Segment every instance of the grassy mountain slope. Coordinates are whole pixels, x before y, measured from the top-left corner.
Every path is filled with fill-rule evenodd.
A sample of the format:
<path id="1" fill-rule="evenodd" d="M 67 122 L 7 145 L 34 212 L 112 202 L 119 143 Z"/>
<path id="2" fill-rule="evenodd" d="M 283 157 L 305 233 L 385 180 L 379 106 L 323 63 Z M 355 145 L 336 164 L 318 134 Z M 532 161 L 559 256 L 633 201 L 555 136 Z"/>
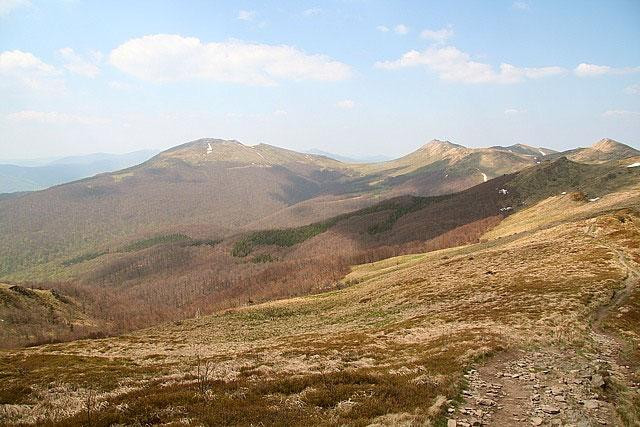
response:
<path id="1" fill-rule="evenodd" d="M 110 308 L 106 319 L 113 327 L 109 332 L 125 331 L 165 321 L 194 316 L 195 312 L 209 313 L 215 310 L 340 288 L 345 285 L 340 280 L 349 270 L 350 265 L 378 260 L 392 256 L 434 250 L 478 242 L 484 234 L 505 220 L 514 231 L 498 234 L 507 236 L 527 227 L 533 228 L 533 220 L 519 214 L 516 221 L 509 214 L 523 210 L 550 196 L 566 201 L 567 206 L 583 206 L 574 216 L 555 217 L 558 213 L 569 214 L 569 208 L 542 215 L 543 225 L 581 218 L 611 209 L 624 201 L 631 203 L 637 198 L 637 184 L 640 180 L 640 169 L 621 166 L 617 164 L 583 165 L 562 159 L 555 162 L 545 162 L 518 173 L 502 176 L 455 194 L 428 197 L 406 196 L 390 199 L 368 207 L 325 220 L 292 228 L 265 229 L 232 235 L 218 241 L 197 238 L 198 228 L 191 233 L 163 233 L 145 237 L 134 237 L 59 260 L 50 267 L 73 279 L 82 290 L 111 293 L 102 297 Z M 539 222 L 538 211 L 530 211 Z"/>
<path id="2" fill-rule="evenodd" d="M 0 275 L 26 269 L 56 257 L 73 256 L 74 252 L 99 249 L 101 244 L 158 232 L 177 226 L 187 227 L 196 225 L 209 234 L 224 234 L 224 230 L 240 227 L 287 206 L 321 193 L 325 180 L 335 180 L 344 173 L 327 168 L 339 163 L 325 158 L 299 154 L 264 146 L 254 149 L 232 142 L 204 140 L 194 142 L 168 151 L 139 166 L 114 173 L 106 174 L 7 200 L 0 201 L 0 231 L 4 236 L 0 253 L 4 261 L 0 269 Z M 213 142 L 213 147 L 208 156 L 206 152 Z"/>
<path id="3" fill-rule="evenodd" d="M 37 289 L 16 285 L 0 284 L 0 347 L 7 348 L 22 344 L 41 343 L 56 340 L 68 340 L 89 335 L 93 332 L 99 330 L 100 325 L 87 313 L 81 302 L 57 289 Z"/>
<path id="4" fill-rule="evenodd" d="M 466 189 L 491 178 L 519 170 L 536 163 L 533 156 L 501 149 L 470 149 L 446 142 L 434 141 L 398 160 L 372 164 L 345 164 L 326 157 L 300 153 L 263 144 L 250 147 L 235 141 L 201 139 L 172 148 L 138 166 L 58 186 L 44 191 L 0 199 L 0 232 L 7 237 L 0 242 L 0 255 L 4 261 L 0 267 L 0 276 L 14 280 L 64 278 L 66 273 L 57 267 L 62 261 L 91 252 L 103 252 L 106 247 L 158 234 L 189 233 L 198 238 L 220 238 L 241 230 L 269 227 L 290 227 L 327 219 L 339 214 L 372 205 L 381 200 L 406 194 L 427 195 L 445 194 Z"/>
<path id="5" fill-rule="evenodd" d="M 119 337 L 53 345 L 0 354 L 0 365 L 5 386 L 0 397 L 4 405 L 3 422 L 38 422 L 46 419 L 66 423 L 120 424 L 182 422 L 212 424 L 295 424 L 336 425 L 443 423 L 449 406 L 458 417 L 458 409 L 477 404 L 481 398 L 494 402 L 478 406 L 498 420 L 505 415 L 498 397 L 485 396 L 487 380 L 508 393 L 524 393 L 517 411 L 529 410 L 550 422 L 554 416 L 564 423 L 592 423 L 601 418 L 614 423 L 637 422 L 636 393 L 631 386 L 639 366 L 630 358 L 620 362 L 631 368 L 619 368 L 617 357 L 626 353 L 614 346 L 616 333 L 636 339 L 640 330 L 627 317 L 638 310 L 625 298 L 612 300 L 612 295 L 633 295 L 637 290 L 629 280 L 640 270 L 640 206 L 620 205 L 616 209 L 631 208 L 478 244 L 391 259 L 357 267 L 343 280 L 350 285 L 342 290 L 225 311 L 214 315 L 170 324 Z M 575 396 L 598 396 L 598 409 L 587 411 L 570 397 L 562 405 L 545 392 L 533 397 L 530 384 L 554 379 L 565 388 L 587 370 L 590 378 L 604 371 L 604 389 L 585 381 Z M 476 374 L 495 353 L 512 361 L 499 369 L 521 370 L 505 379 L 495 374 L 485 381 L 485 387 L 466 402 L 462 390 L 470 386 Z M 522 422 L 507 418 L 514 425 L 530 425 L 530 415 L 526 411 Z M 557 416 L 546 413 L 545 409 L 561 405 Z M 533 352 L 541 362 L 519 358 Z M 599 325 L 609 325 L 610 334 L 602 333 Z"/>
<path id="6" fill-rule="evenodd" d="M 573 161 L 583 163 L 597 163 L 606 162 L 614 160 L 621 160 L 629 157 L 640 156 L 640 151 L 629 146 L 608 138 L 605 138 L 586 148 L 579 148 L 558 153 L 549 154 L 548 158 L 553 159 L 563 156 Z"/>

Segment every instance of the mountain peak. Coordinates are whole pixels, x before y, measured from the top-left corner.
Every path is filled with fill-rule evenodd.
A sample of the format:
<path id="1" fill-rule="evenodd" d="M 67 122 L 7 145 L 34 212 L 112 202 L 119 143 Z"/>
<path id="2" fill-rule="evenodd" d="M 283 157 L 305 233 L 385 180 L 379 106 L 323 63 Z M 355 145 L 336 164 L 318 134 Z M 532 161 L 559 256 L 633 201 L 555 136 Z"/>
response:
<path id="1" fill-rule="evenodd" d="M 451 143 L 451 142 L 447 140 L 442 141 L 444 140 L 433 139 L 424 145 L 423 148 L 432 148 L 444 149 L 465 148 L 464 146 L 457 144 Z"/>
<path id="2" fill-rule="evenodd" d="M 613 152 L 621 149 L 632 148 L 627 146 L 612 139 L 607 138 L 603 138 L 590 147 L 596 150 L 603 152 Z"/>

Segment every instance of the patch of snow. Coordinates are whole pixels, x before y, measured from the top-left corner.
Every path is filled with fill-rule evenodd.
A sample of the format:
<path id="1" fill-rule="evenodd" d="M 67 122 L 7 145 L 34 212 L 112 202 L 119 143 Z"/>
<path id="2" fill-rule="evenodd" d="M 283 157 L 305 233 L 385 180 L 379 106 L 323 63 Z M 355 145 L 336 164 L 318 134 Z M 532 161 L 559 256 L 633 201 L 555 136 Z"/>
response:
<path id="1" fill-rule="evenodd" d="M 567 194 L 566 190 L 565 192 L 562 192 L 561 195 L 566 195 Z"/>
<path id="2" fill-rule="evenodd" d="M 536 161 L 536 164 L 540 164 L 540 161 Z"/>
<path id="3" fill-rule="evenodd" d="M 628 165 L 627 168 L 640 167 L 640 162 L 635 162 L 635 163 Z"/>
<path id="4" fill-rule="evenodd" d="M 600 199 L 599 197 L 595 197 L 597 198 L 593 198 L 589 199 L 589 202 L 594 202 Z"/>
<path id="5" fill-rule="evenodd" d="M 446 174 L 445 177 L 446 178 L 450 175 Z"/>
<path id="6" fill-rule="evenodd" d="M 486 174 L 482 172 L 480 173 L 484 176 L 483 177 L 484 182 L 487 182 L 488 178 Z"/>
<path id="7" fill-rule="evenodd" d="M 251 164 L 239 166 L 229 167 L 228 166 L 227 170 L 235 170 L 239 169 L 256 168 L 269 168 L 273 167 L 271 165 L 267 165 L 261 164 L 251 163 Z"/>
<path id="8" fill-rule="evenodd" d="M 208 142 L 206 154 L 208 155 L 212 153 L 213 150 L 211 144 L 209 143 Z"/>
<path id="9" fill-rule="evenodd" d="M 507 211 L 514 209 L 510 206 L 508 206 L 506 207 L 500 208 L 500 211 L 504 212 Z"/>
<path id="10" fill-rule="evenodd" d="M 503 189 L 498 190 L 499 193 L 504 195 L 508 194 L 508 190 L 507 190 L 503 188 Z"/>
<path id="11" fill-rule="evenodd" d="M 266 161 L 265 157 L 258 151 L 254 149 L 255 153 L 261 158 Z"/>
<path id="12" fill-rule="evenodd" d="M 544 156 L 547 155 L 540 149 L 537 150 Z"/>

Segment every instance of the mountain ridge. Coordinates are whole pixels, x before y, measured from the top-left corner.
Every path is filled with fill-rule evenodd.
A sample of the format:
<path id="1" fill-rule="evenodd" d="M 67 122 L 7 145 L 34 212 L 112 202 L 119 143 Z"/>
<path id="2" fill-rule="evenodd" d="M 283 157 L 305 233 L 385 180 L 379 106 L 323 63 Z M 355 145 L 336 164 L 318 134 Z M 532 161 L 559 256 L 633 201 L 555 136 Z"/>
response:
<path id="1" fill-rule="evenodd" d="M 56 186 L 44 191 L 0 199 L 0 214 L 5 220 L 0 225 L 0 231 L 7 237 L 0 245 L 0 254 L 6 261 L 0 268 L 0 276 L 35 270 L 42 263 L 57 272 L 56 260 L 73 257 L 112 242 L 184 230 L 199 230 L 198 237 L 220 238 L 251 227 L 304 225 L 368 206 L 389 198 L 405 195 L 434 196 L 458 192 L 500 176 L 535 166 L 539 160 L 532 156 L 491 148 L 468 148 L 446 141 L 433 140 L 406 156 L 392 161 L 372 164 L 347 164 L 322 156 L 300 153 L 266 144 L 247 146 L 238 141 L 206 138 L 188 142 L 162 152 L 143 163 L 126 169 Z M 10 242 L 25 238 L 27 243 L 17 246 Z M 74 223 L 84 224 L 81 231 Z M 282 214 L 286 221 L 277 221 Z"/>

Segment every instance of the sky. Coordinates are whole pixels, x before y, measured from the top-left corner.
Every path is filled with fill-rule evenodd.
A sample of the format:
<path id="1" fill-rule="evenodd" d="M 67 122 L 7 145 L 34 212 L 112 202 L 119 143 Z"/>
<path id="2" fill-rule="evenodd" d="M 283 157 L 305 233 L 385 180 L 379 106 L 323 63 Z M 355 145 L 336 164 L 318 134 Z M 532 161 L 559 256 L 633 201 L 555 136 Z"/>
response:
<path id="1" fill-rule="evenodd" d="M 0 0 L 0 159 L 52 157 L 100 152 L 121 153 L 150 148 L 163 149 L 203 137 L 234 139 L 249 145 L 265 143 L 301 151 L 313 148 L 345 155 L 403 155 L 436 138 L 472 147 L 521 143 L 560 150 L 589 145 L 606 136 L 640 149 L 640 0 L 558 1 L 553 0 L 425 1 L 330 0 L 322 1 L 166 1 Z"/>

